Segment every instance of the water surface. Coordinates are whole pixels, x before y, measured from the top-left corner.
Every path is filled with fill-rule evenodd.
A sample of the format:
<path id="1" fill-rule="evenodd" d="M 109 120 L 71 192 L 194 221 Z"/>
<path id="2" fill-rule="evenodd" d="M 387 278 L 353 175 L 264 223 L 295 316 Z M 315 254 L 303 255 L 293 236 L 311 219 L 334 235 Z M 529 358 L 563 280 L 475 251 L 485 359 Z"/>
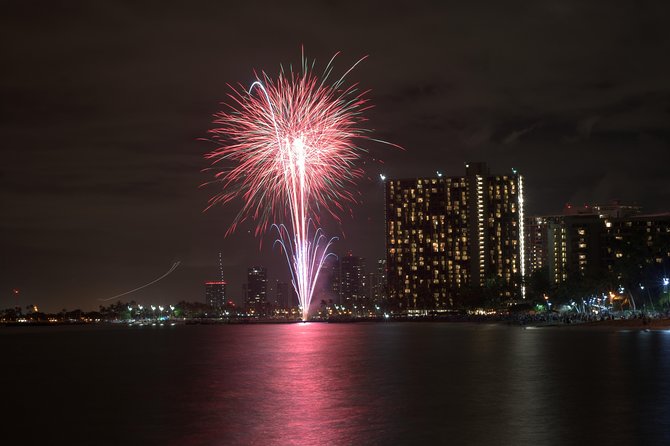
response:
<path id="1" fill-rule="evenodd" d="M 147 327 L 135 328 L 107 326 L 0 328 L 2 403 L 1 423 L 5 436 L 23 439 L 9 444 L 166 445 L 297 444 L 358 445 L 364 444 L 543 445 L 666 445 L 670 444 L 670 332 L 653 332 L 583 329 L 578 327 L 529 330 L 509 326 L 436 323 L 390 323 L 314 324 Z"/>

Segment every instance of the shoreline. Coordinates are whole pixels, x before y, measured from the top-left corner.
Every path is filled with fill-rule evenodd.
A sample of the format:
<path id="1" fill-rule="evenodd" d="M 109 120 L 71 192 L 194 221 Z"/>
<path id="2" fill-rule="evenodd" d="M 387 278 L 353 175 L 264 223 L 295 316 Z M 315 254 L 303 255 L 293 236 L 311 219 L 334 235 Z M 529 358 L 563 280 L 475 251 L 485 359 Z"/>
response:
<path id="1" fill-rule="evenodd" d="M 422 318 L 361 319 L 333 320 L 320 320 L 306 321 L 307 323 L 330 324 L 375 323 L 442 323 L 460 325 L 488 325 L 492 324 L 513 327 L 518 327 L 523 329 L 574 328 L 652 331 L 661 331 L 670 330 L 670 317 L 655 319 L 610 319 L 598 321 L 565 323 L 561 321 L 550 321 L 535 323 L 531 322 L 523 323 L 514 320 L 494 319 L 489 320 L 485 319 L 474 320 L 462 319 Z M 136 325 L 120 322 L 100 321 L 102 322 L 36 322 L 32 323 L 6 322 L 0 323 L 0 328 L 20 327 L 96 326 L 139 327 Z M 197 326 L 206 325 L 268 325 L 301 324 L 303 321 L 259 320 L 227 321 L 202 320 L 204 321 L 166 321 L 168 326 L 181 325 Z M 149 327 L 153 325 L 149 323 L 144 325 Z"/>
<path id="2" fill-rule="evenodd" d="M 641 319 L 622 319 L 599 321 L 579 323 L 580 324 L 565 324 L 559 326 L 561 327 L 578 327 L 602 329 L 616 329 L 639 330 L 643 331 L 647 330 L 654 331 L 659 331 L 670 330 L 670 318 L 663 318 L 661 319 L 651 319 L 647 320 Z"/>

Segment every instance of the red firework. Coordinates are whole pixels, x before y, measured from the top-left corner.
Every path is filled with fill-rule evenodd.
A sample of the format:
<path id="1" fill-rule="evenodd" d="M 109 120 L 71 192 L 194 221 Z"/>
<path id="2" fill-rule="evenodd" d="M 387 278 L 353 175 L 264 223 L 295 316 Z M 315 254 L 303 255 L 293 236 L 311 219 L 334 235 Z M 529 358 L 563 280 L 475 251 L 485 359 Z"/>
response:
<path id="1" fill-rule="evenodd" d="M 210 206 L 241 197 L 245 203 L 226 233 L 231 233 L 240 222 L 250 217 L 257 221 L 256 236 L 265 231 L 270 224 L 276 227 L 278 235 L 277 243 L 281 246 L 291 272 L 293 285 L 302 308 L 303 320 L 307 320 L 310 303 L 324 260 L 331 255 L 329 248 L 336 238 L 328 239 L 317 226 L 320 209 L 338 219 L 337 211 L 356 200 L 349 188 L 364 172 L 355 165 L 363 153 L 354 140 L 365 136 L 363 112 L 368 108 L 365 90 L 361 93 L 355 85 L 343 88 L 344 78 L 362 59 L 333 84 L 327 84 L 333 59 L 327 65 L 322 81 L 316 77 L 303 59 L 300 73 L 281 71 L 277 79 L 273 80 L 263 72 L 247 91 L 241 85 L 229 95 L 232 102 L 227 111 L 217 114 L 214 122 L 218 127 L 210 131 L 222 145 L 206 156 L 219 170 L 215 178 L 222 183 L 222 191 L 210 199 Z"/>
<path id="2" fill-rule="evenodd" d="M 322 80 L 317 77 L 303 59 L 302 69 L 299 73 L 281 71 L 276 79 L 272 79 L 263 71 L 249 89 L 230 87 L 228 110 L 215 114 L 213 139 L 222 145 L 205 156 L 212 161 L 212 168 L 217 170 L 215 178 L 222 186 L 221 192 L 210 199 L 209 207 L 240 197 L 245 202 L 227 232 L 232 232 L 240 222 L 250 217 L 257 222 L 256 235 L 264 232 L 270 224 L 283 220 L 299 200 L 294 200 L 296 169 L 304 169 L 304 213 L 318 220 L 320 215 L 313 210 L 320 209 L 338 219 L 338 212 L 356 200 L 351 187 L 364 173 L 356 164 L 364 151 L 354 143 L 365 136 L 363 113 L 369 106 L 365 97 L 366 91 L 359 91 L 356 84 L 343 88 L 344 78 L 363 58 L 332 84 L 328 83 L 335 55 L 327 66 Z"/>

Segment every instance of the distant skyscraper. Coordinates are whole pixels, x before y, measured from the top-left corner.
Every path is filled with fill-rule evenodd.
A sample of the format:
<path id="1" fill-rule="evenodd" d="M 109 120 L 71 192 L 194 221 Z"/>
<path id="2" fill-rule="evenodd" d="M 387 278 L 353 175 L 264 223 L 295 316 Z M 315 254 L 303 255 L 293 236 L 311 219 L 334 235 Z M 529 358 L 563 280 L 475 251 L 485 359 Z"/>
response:
<path id="1" fill-rule="evenodd" d="M 633 265 L 645 271 L 648 275 L 647 279 L 658 286 L 661 282 L 661 277 L 667 277 L 670 273 L 670 212 L 653 214 L 631 215 L 620 218 L 607 218 L 603 220 L 605 224 L 603 269 L 608 273 L 612 273 L 620 279 L 624 279 L 626 269 Z"/>
<path id="2" fill-rule="evenodd" d="M 620 236 L 609 237 L 613 232 L 624 233 L 632 233 L 627 229 L 642 221 L 647 222 L 644 215 L 639 215 L 641 208 L 635 205 L 625 205 L 615 201 L 606 205 L 593 205 L 573 206 L 568 204 L 564 207 L 562 215 L 540 216 L 529 217 L 525 221 L 527 270 L 528 274 L 541 269 L 546 269 L 550 281 L 555 284 L 571 279 L 578 279 L 586 277 L 595 277 L 604 273 L 606 266 L 617 262 L 612 260 L 610 255 Z M 653 218 L 648 221 L 654 222 L 658 220 Z"/>
<path id="3" fill-rule="evenodd" d="M 567 237 L 566 228 L 563 222 L 563 217 L 548 219 L 546 226 L 547 260 L 547 268 L 549 276 L 549 280 L 553 283 L 559 283 L 567 280 Z"/>
<path id="4" fill-rule="evenodd" d="M 297 305 L 297 300 L 294 295 L 293 290 L 293 286 L 291 283 L 278 281 L 276 282 L 275 297 L 275 303 L 279 309 L 289 309 Z"/>
<path id="5" fill-rule="evenodd" d="M 604 224 L 598 215 L 580 214 L 544 217 L 532 217 L 537 221 L 543 221 L 543 225 L 539 227 L 530 227 L 529 230 L 537 233 L 536 245 L 530 248 L 528 252 L 532 259 L 537 252 L 546 252 L 546 268 L 551 282 L 557 284 L 572 278 L 594 276 L 600 271 L 602 258 L 601 245 L 604 228 Z M 537 265 L 529 264 L 529 273 L 539 269 Z"/>
<path id="6" fill-rule="evenodd" d="M 214 310 L 218 312 L 222 312 L 226 305 L 226 281 L 210 281 L 205 283 L 205 303 L 211 306 Z"/>
<path id="7" fill-rule="evenodd" d="M 376 268 L 368 273 L 367 285 L 368 289 L 369 299 L 372 305 L 384 306 L 386 302 L 386 284 L 387 280 L 386 271 L 386 259 L 379 259 L 377 263 Z"/>
<path id="8" fill-rule="evenodd" d="M 340 258 L 340 301 L 346 308 L 360 310 L 369 306 L 368 294 L 366 288 L 365 259 L 361 257 L 353 256 L 351 253 Z"/>
<path id="9" fill-rule="evenodd" d="M 331 297 L 334 303 L 339 305 L 343 304 L 341 293 L 341 264 L 340 259 L 332 256 L 324 263 L 324 271 L 325 285 L 324 287 L 326 291 Z"/>
<path id="10" fill-rule="evenodd" d="M 601 270 L 602 255 L 601 248 L 601 243 L 603 238 L 605 225 L 603 220 L 597 215 L 575 215 L 573 216 L 565 216 L 563 220 L 562 226 L 565 230 L 565 240 L 566 246 L 565 257 L 566 270 L 568 277 L 595 277 Z"/>
<path id="11" fill-rule="evenodd" d="M 386 182 L 386 220 L 388 283 L 388 296 L 393 306 L 401 311 L 418 311 L 450 309 L 462 286 L 484 286 L 490 281 L 498 282 L 501 298 L 523 297 L 522 278 L 525 269 L 523 243 L 523 177 L 513 170 L 511 175 L 491 175 L 485 163 L 467 163 L 465 176 L 410 179 L 391 179 Z"/>
<path id="12" fill-rule="evenodd" d="M 248 308 L 254 310 L 257 314 L 261 314 L 265 311 L 267 304 L 267 272 L 265 267 L 259 266 L 249 267 L 247 274 L 247 282 L 245 288 L 245 301 Z"/>
<path id="13" fill-rule="evenodd" d="M 548 216 L 534 216 L 525 218 L 525 224 L 526 274 L 529 275 L 536 271 L 543 270 L 547 271 L 552 277 L 562 277 L 565 261 L 564 257 L 566 248 L 565 231 L 563 224 L 563 216 L 559 215 L 552 215 Z"/>

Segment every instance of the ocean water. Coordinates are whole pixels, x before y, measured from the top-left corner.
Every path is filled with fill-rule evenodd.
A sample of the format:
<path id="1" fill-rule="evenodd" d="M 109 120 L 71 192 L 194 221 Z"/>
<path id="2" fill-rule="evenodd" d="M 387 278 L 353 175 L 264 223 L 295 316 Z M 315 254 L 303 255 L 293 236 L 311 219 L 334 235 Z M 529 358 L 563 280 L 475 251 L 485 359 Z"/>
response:
<path id="1" fill-rule="evenodd" d="M 415 445 L 434 444 L 467 445 L 670 445 L 670 331 L 623 331 L 570 327 L 529 330 L 502 325 L 443 323 L 363 323 L 341 324 L 310 323 L 306 324 L 149 327 L 96 326 L 0 328 L 0 408 L 0 444 L 139 445 Z"/>

